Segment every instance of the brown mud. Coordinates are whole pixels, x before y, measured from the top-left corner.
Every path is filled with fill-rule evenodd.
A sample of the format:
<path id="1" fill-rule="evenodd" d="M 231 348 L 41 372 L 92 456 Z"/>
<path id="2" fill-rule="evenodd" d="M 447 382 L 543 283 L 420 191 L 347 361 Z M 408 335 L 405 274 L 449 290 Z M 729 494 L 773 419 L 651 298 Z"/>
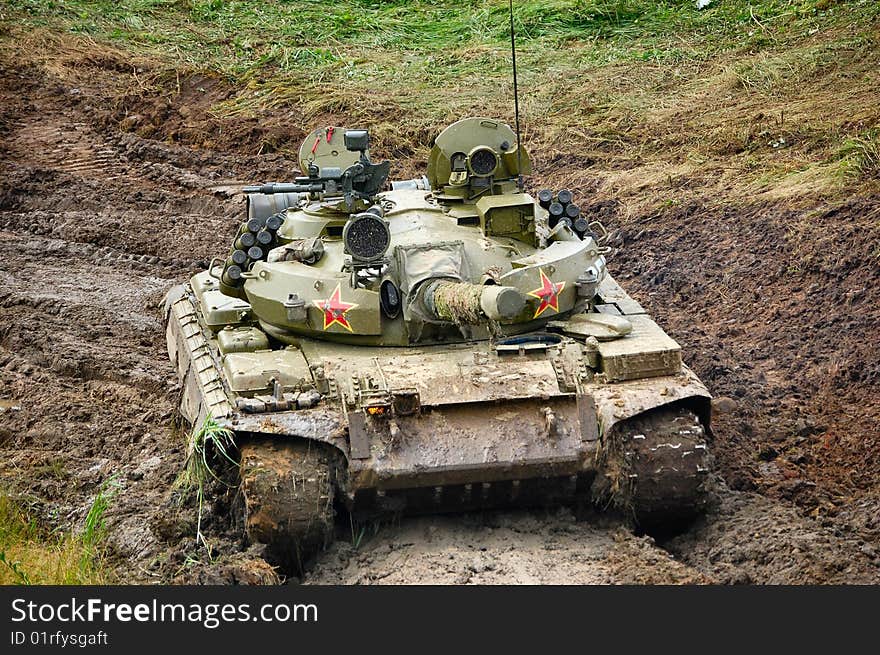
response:
<path id="1" fill-rule="evenodd" d="M 736 197 L 700 199 L 624 219 L 594 173 L 573 186 L 611 229 L 616 251 L 610 269 L 683 346 L 689 363 L 718 397 L 713 446 L 719 476 L 719 502 L 687 533 L 659 544 L 604 516 L 579 521 L 568 510 L 501 512 L 409 519 L 383 526 L 339 526 L 339 540 L 312 564 L 304 579 L 314 583 L 880 583 L 880 345 L 875 334 L 880 315 L 880 274 L 877 257 L 880 198 L 867 196 L 788 207 L 785 202 Z M 221 124 L 204 109 L 228 92 L 215 80 L 190 75 L 161 93 L 133 93 L 130 70 L 111 59 L 77 59 L 67 71 L 19 62 L 0 65 L 0 398 L 21 408 L 3 411 L 0 427 L 0 474 L 4 486 L 46 523 L 67 529 L 80 525 L 99 487 L 112 477 L 121 485 L 108 514 L 111 561 L 118 581 L 275 582 L 278 575 L 242 547 L 227 519 L 230 493 L 220 493 L 204 510 L 203 529 L 216 550 L 211 564 L 195 540 L 195 508 L 174 485 L 184 457 L 184 433 L 174 425 L 177 382 L 166 356 L 159 306 L 163 293 L 225 250 L 243 209 L 239 183 L 290 178 L 295 162 L 274 151 L 301 138 L 280 115 L 262 123 Z M 415 161 L 406 161 L 397 174 L 416 173 Z"/>

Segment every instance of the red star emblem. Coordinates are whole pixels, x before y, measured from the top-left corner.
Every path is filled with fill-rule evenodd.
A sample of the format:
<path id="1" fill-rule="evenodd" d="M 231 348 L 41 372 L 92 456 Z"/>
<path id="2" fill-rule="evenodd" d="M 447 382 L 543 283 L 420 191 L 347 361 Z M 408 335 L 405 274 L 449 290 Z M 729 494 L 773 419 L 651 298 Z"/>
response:
<path id="1" fill-rule="evenodd" d="M 534 318 L 538 318 L 541 314 L 549 308 L 556 312 L 559 312 L 559 295 L 565 287 L 565 281 L 554 283 L 548 278 L 542 269 L 539 268 L 542 286 L 528 293 L 528 295 L 539 299 L 540 303 L 535 313 Z"/>
<path id="2" fill-rule="evenodd" d="M 325 330 L 337 323 L 352 333 L 353 330 L 346 316 L 346 312 L 358 306 L 356 304 L 343 302 L 341 299 L 340 285 L 338 284 L 330 298 L 322 300 L 314 300 L 315 305 L 323 311 L 323 329 Z"/>

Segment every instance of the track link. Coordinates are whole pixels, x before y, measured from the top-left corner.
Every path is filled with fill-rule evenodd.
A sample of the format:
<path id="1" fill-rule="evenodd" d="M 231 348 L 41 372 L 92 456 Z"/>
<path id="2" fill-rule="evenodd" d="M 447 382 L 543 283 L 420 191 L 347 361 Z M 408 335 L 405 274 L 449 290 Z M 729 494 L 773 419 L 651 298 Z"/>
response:
<path id="1" fill-rule="evenodd" d="M 332 537 L 334 512 L 333 505 L 334 494 L 333 463 L 328 453 L 318 445 L 309 441 L 249 438 L 241 443 L 241 490 L 244 503 L 244 522 L 247 539 L 252 543 L 264 544 L 269 558 L 288 571 L 301 573 L 306 562 L 326 545 Z"/>
<path id="2" fill-rule="evenodd" d="M 690 521 L 703 512 L 709 500 L 708 477 L 711 462 L 704 428 L 695 414 L 686 408 L 675 407 L 652 410 L 616 424 L 604 441 L 598 456 L 600 473 L 594 486 L 594 498 L 601 504 L 612 506 L 633 518 L 640 528 L 649 529 L 671 528 Z"/>

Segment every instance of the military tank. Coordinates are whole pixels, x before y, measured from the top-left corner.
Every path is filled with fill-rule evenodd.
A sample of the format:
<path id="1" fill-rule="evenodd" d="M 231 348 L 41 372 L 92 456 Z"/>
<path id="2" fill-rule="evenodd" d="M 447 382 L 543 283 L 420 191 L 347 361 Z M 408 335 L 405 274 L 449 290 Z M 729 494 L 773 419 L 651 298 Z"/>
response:
<path id="1" fill-rule="evenodd" d="M 302 175 L 289 182 L 245 187 L 247 212 L 228 253 L 166 296 L 167 344 L 182 385 L 181 414 L 196 427 L 209 418 L 233 431 L 240 454 L 240 493 L 244 529 L 248 542 L 264 545 L 272 560 L 296 568 L 332 537 L 335 511 L 345 510 L 357 516 L 585 501 L 617 509 L 642 526 L 662 527 L 693 519 L 704 507 L 708 498 L 710 393 L 682 360 L 681 349 L 607 273 L 602 225 L 582 213 L 568 190 L 524 193 L 521 176 L 531 173 L 531 159 L 508 124 L 487 118 L 468 118 L 448 126 L 435 140 L 423 178 L 388 183 L 389 162 L 371 162 L 368 131 L 335 127 L 316 129 L 299 150 Z"/>

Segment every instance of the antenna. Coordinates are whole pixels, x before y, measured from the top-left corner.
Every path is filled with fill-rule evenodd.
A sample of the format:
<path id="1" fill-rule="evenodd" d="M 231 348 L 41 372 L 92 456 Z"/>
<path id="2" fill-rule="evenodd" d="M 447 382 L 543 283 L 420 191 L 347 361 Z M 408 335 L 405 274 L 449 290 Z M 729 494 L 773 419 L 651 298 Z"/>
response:
<path id="1" fill-rule="evenodd" d="M 521 192 L 523 189 L 523 181 L 521 159 L 521 143 L 518 92 L 516 52 L 516 46 L 513 9 L 513 0 L 509 0 L 509 15 L 513 77 L 513 88 L 515 112 L 515 122 L 517 145 L 517 171 L 518 173 L 517 184 Z"/>

